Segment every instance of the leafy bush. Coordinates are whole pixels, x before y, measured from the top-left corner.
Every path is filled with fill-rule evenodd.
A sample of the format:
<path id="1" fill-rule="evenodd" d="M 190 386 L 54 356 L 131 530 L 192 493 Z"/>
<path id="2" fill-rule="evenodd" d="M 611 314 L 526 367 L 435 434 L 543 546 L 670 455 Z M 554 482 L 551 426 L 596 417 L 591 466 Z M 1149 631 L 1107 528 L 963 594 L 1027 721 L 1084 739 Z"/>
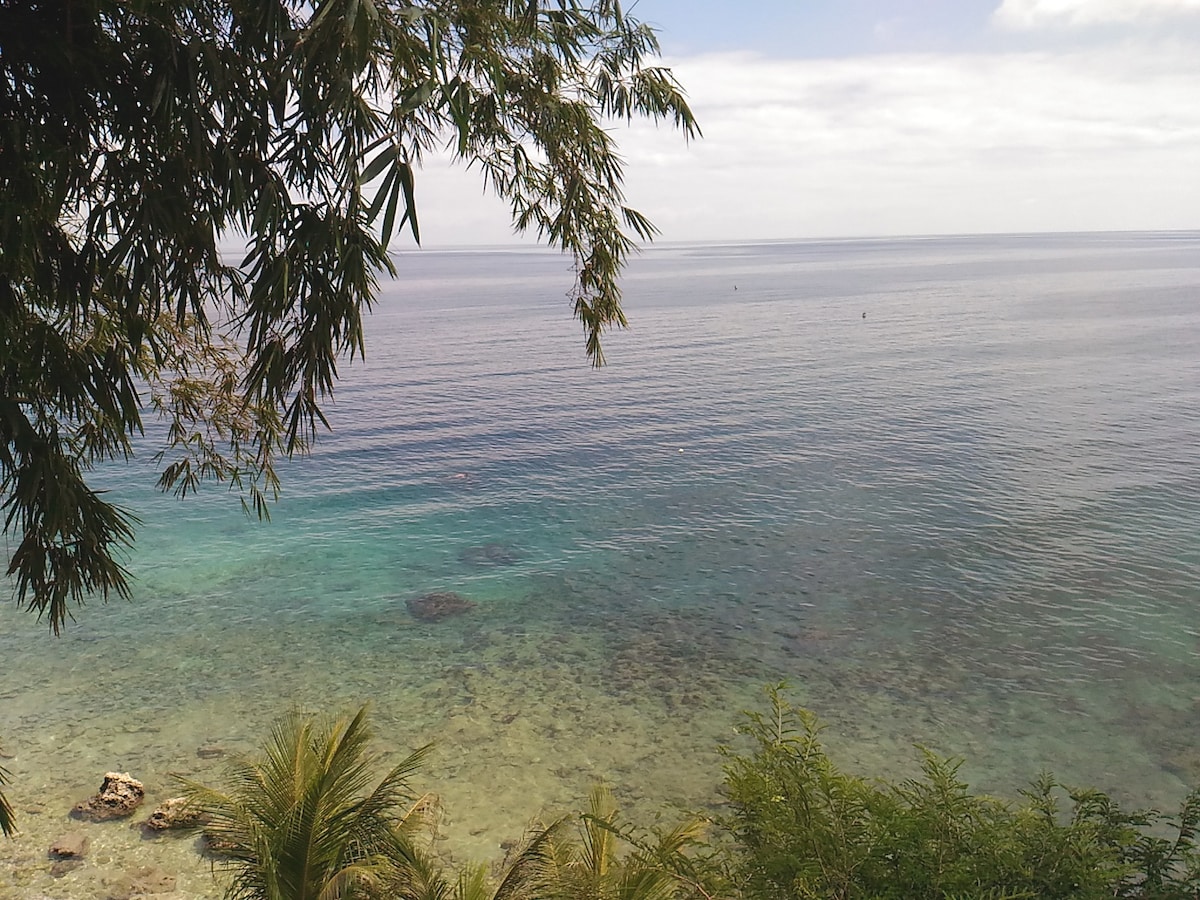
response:
<path id="1" fill-rule="evenodd" d="M 732 839 L 728 865 L 732 880 L 746 900 L 809 898 L 951 898 L 955 897 L 1032 898 L 1194 898 L 1200 895 L 1200 859 L 1194 838 L 1200 819 L 1200 791 L 1190 794 L 1177 821 L 1155 811 L 1126 813 L 1108 796 L 1094 791 L 1071 791 L 1045 775 L 1033 783 L 1017 804 L 971 793 L 958 774 L 961 760 L 947 760 L 924 750 L 920 777 L 895 783 L 864 779 L 838 770 L 819 741 L 820 727 L 812 713 L 788 704 L 781 685 L 770 690 L 771 715 L 749 713 L 743 730 L 755 745 L 748 756 L 726 750 L 725 784 L 731 811 L 718 822 Z M 1170 840 L 1157 836 L 1162 831 L 1174 832 Z"/>

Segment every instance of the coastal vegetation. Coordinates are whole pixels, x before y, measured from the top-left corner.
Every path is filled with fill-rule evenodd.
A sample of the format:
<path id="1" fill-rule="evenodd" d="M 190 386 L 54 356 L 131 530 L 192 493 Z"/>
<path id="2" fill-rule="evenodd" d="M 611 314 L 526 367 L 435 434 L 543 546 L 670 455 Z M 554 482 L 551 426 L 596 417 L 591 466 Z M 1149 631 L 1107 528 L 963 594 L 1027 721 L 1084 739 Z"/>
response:
<path id="1" fill-rule="evenodd" d="M 1144 898 L 1194 898 L 1200 890 L 1200 856 L 1195 839 L 1200 820 L 1200 791 L 1187 796 L 1177 819 L 1153 810 L 1128 812 L 1102 791 L 1066 789 L 1047 774 L 1037 777 L 1016 802 L 973 793 L 958 775 L 962 760 L 946 760 L 922 748 L 921 776 L 892 783 L 845 773 L 829 758 L 819 739 L 820 727 L 812 713 L 789 705 L 781 687 L 771 689 L 769 714 L 749 713 L 743 731 L 753 745 L 747 754 L 728 752 L 724 783 L 729 807 L 714 822 L 732 843 L 727 862 L 739 896 L 750 898 L 909 898 L 913 897 Z"/>
<path id="2" fill-rule="evenodd" d="M 234 766 L 224 791 L 190 784 L 190 801 L 203 811 L 209 847 L 231 875 L 227 897 L 242 900 L 304 900 L 321 897 L 384 897 L 405 900 L 568 900 L 796 900 L 800 898 L 1179 898 L 1200 895 L 1200 793 L 1190 794 L 1177 818 L 1154 811 L 1127 812 L 1103 792 L 1068 789 L 1042 775 L 1015 802 L 973 793 L 958 775 L 960 763 L 923 750 L 920 776 L 892 782 L 853 775 L 838 768 L 820 742 L 820 726 L 811 712 L 791 706 L 779 685 L 769 691 L 769 710 L 746 713 L 738 747 L 726 747 L 721 806 L 668 827 L 645 831 L 621 819 L 611 789 L 601 784 L 592 789 L 586 811 L 533 826 L 500 864 L 457 868 L 432 850 L 436 801 L 410 787 L 428 748 L 419 749 L 374 782 L 365 711 L 331 722 L 293 712 L 277 724 L 260 757 Z"/>
<path id="3" fill-rule="evenodd" d="M 188 782 L 188 803 L 201 814 L 207 844 L 232 875 L 227 895 L 231 900 L 313 900 L 332 897 L 492 900 L 544 897 L 649 900 L 675 896 L 682 879 L 681 850 L 696 842 L 702 826 L 699 820 L 684 823 L 624 857 L 618 856 L 619 825 L 615 803 L 608 787 L 598 786 L 591 792 L 588 813 L 532 828 L 492 877 L 486 865 L 450 872 L 422 841 L 437 824 L 437 800 L 432 794 L 418 795 L 410 785 L 429 747 L 411 753 L 376 782 L 372 771 L 379 759 L 370 751 L 365 706 L 351 716 L 329 721 L 293 712 L 277 722 L 259 757 L 233 765 L 224 790 Z"/>

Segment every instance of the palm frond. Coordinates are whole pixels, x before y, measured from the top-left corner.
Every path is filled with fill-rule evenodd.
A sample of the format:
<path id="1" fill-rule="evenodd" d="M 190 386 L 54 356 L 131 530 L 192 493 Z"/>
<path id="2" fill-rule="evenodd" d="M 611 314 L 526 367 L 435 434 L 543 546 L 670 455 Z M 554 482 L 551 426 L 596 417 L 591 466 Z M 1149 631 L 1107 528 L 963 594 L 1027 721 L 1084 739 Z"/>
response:
<path id="1" fill-rule="evenodd" d="M 563 869 L 559 855 L 559 840 L 571 820 L 569 817 L 562 817 L 549 825 L 528 835 L 518 850 L 507 859 L 500 883 L 493 895 L 491 900 L 516 900 L 551 893 L 545 890 L 547 885 L 561 884 Z"/>
<path id="2" fill-rule="evenodd" d="M 429 854 L 420 850 L 400 835 L 394 849 L 393 865 L 385 896 L 399 900 L 450 900 L 457 897 L 457 885 L 451 884 L 439 862 Z"/>
<path id="3" fill-rule="evenodd" d="M 379 756 L 369 752 L 370 735 L 364 706 L 354 716 L 322 721 L 296 710 L 276 721 L 259 757 L 234 761 L 230 768 L 227 790 L 222 791 L 185 781 L 191 799 L 207 816 L 206 832 L 234 872 L 228 897 L 267 900 L 333 900 L 353 896 L 378 896 L 399 879 L 398 870 L 417 866 L 422 861 L 402 832 L 415 795 L 408 783 L 430 751 L 426 746 L 412 753 L 377 781 L 373 773 Z"/>
<path id="4" fill-rule="evenodd" d="M 452 897 L 456 900 L 494 900 L 494 895 L 489 891 L 488 870 L 487 865 L 470 865 L 461 870 Z"/>
<path id="5" fill-rule="evenodd" d="M 16 825 L 15 814 L 11 806 L 2 792 L 0 792 L 0 833 L 7 837 L 11 837 L 16 834 Z M 8 783 L 9 775 L 8 771 L 0 766 L 0 785 Z"/>
<path id="6" fill-rule="evenodd" d="M 618 812 L 611 790 L 606 784 L 596 784 L 589 793 L 589 812 L 582 817 L 581 831 L 583 867 L 590 875 L 598 879 L 604 878 L 616 857 L 617 838 L 612 827 Z"/>

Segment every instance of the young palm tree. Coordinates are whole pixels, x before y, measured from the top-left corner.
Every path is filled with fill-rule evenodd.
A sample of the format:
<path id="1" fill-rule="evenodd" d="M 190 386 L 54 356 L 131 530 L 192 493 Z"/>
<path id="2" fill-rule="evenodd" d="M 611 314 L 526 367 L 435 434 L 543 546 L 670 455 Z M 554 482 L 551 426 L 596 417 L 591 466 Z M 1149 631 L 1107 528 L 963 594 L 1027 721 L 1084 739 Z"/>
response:
<path id="1" fill-rule="evenodd" d="M 519 850 L 506 859 L 498 879 L 489 878 L 488 866 L 467 867 L 452 883 L 443 870 L 416 865 L 424 877 L 410 877 L 391 894 L 397 900 L 685 900 L 708 897 L 698 880 L 693 878 L 682 851 L 700 836 L 700 822 L 688 822 L 648 843 L 632 837 L 626 828 L 618 833 L 617 810 L 610 791 L 601 785 L 591 792 L 588 812 L 578 817 L 566 817 L 530 832 Z M 634 850 L 622 858 L 618 853 L 621 844 L 633 839 Z"/>
<path id="2" fill-rule="evenodd" d="M 429 749 L 416 750 L 371 787 L 377 757 L 367 752 L 369 737 L 365 706 L 351 718 L 322 723 L 297 711 L 278 721 L 260 759 L 240 761 L 232 768 L 230 788 L 225 793 L 188 782 L 191 799 L 204 812 L 206 833 L 233 870 L 233 880 L 226 895 L 229 900 L 338 900 L 342 898 L 394 897 L 397 884 L 420 878 L 420 866 L 429 864 L 414 847 L 411 833 L 419 819 L 409 781 Z"/>
<path id="3" fill-rule="evenodd" d="M 698 820 L 685 821 L 670 831 L 659 835 L 654 842 L 635 840 L 631 852 L 621 858 L 617 853 L 622 841 L 634 841 L 633 836 L 619 826 L 617 806 L 608 786 L 596 785 L 589 795 L 589 811 L 581 817 L 576 839 L 560 840 L 561 827 L 550 835 L 553 857 L 547 888 L 542 896 L 570 900 L 675 900 L 707 896 L 699 882 L 689 877 L 684 849 L 698 842 L 704 824 Z"/>
<path id="4" fill-rule="evenodd" d="M 437 865 L 430 866 L 428 859 L 416 859 L 409 872 L 404 873 L 404 883 L 395 883 L 394 900 L 548 900 L 557 896 L 552 842 L 568 820 L 564 818 L 545 828 L 532 832 L 519 849 L 504 861 L 498 882 L 490 877 L 488 865 L 468 866 L 461 870 L 453 883 Z"/>

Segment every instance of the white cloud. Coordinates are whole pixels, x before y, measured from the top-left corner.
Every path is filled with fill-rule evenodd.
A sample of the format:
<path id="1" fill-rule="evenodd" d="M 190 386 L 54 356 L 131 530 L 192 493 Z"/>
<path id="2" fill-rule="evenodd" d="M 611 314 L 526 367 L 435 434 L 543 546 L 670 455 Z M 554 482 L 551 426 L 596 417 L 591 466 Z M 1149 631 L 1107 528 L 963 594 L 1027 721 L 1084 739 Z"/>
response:
<path id="1" fill-rule="evenodd" d="M 1200 228 L 1200 179 L 1194 174 L 1200 149 L 1200 54 L 1194 44 L 1157 42 L 1071 52 L 877 56 L 815 60 L 772 60 L 743 54 L 669 60 L 692 100 L 706 137 L 689 145 L 675 132 L 646 125 L 616 130 L 626 161 L 628 201 L 659 225 L 666 241 L 979 232 Z M 509 239 L 507 210 L 496 202 L 480 202 L 478 177 L 431 164 L 417 184 L 423 236 L 428 244 L 496 242 Z"/>
<path id="2" fill-rule="evenodd" d="M 1018 29 L 1032 29 L 1044 27 L 1081 26 L 1156 22 L 1170 17 L 1200 13 L 1200 0 L 1004 0 L 994 14 L 993 20 L 1001 26 Z"/>
<path id="3" fill-rule="evenodd" d="M 1063 55 L 1035 54 L 867 57 L 841 60 L 779 61 L 730 56 L 677 61 L 674 67 L 692 97 L 707 137 L 688 149 L 674 135 L 637 128 L 621 140 L 630 160 L 629 193 L 663 228 L 667 238 L 773 237 L 950 232 L 1200 227 L 1200 180 L 1193 174 L 1200 150 L 1200 57 L 1191 46 L 1142 50 L 1128 48 Z"/>

